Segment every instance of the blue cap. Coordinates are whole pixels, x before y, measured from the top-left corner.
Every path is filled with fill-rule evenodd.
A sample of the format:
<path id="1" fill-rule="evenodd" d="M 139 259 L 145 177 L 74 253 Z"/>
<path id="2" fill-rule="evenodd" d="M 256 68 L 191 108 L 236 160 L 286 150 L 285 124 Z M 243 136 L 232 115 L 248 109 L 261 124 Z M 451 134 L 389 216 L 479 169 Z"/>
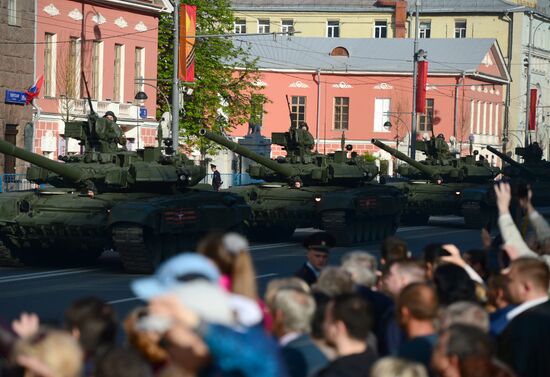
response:
<path id="1" fill-rule="evenodd" d="M 193 278 L 199 277 L 217 283 L 220 278 L 220 274 L 216 266 L 207 258 L 202 255 L 194 253 L 185 253 L 173 257 L 167 260 L 159 266 L 153 276 L 150 277 L 137 279 L 131 282 L 131 288 L 135 295 L 141 299 L 148 300 L 154 296 L 161 295 Z"/>

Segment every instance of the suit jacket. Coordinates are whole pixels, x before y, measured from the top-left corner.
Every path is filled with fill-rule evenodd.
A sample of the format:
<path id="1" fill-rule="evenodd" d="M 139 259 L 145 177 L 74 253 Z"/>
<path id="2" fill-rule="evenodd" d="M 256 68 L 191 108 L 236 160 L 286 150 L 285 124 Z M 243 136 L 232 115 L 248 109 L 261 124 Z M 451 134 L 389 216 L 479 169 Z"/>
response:
<path id="1" fill-rule="evenodd" d="M 516 372 L 519 377 L 545 377 L 550 376 L 550 300 L 529 309 L 512 319 L 502 334 L 499 339 L 499 358 L 510 366 Z"/>
<path id="2" fill-rule="evenodd" d="M 314 272 L 307 264 L 307 262 L 305 262 L 299 270 L 295 273 L 295 277 L 301 278 L 303 280 L 310 286 L 316 282 L 318 278 L 317 279 L 317 275 Z"/>
<path id="3" fill-rule="evenodd" d="M 323 353 L 315 344 L 309 335 L 304 334 L 286 344 L 281 350 L 282 356 L 286 364 L 290 377 L 308 377 L 314 375 L 319 370 L 328 364 L 328 359 Z"/>

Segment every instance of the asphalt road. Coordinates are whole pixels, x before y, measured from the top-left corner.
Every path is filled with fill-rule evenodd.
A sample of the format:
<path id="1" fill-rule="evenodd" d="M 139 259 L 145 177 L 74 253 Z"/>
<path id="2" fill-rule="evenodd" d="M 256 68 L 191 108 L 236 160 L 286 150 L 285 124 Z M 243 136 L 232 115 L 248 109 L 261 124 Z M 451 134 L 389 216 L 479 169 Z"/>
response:
<path id="1" fill-rule="evenodd" d="M 124 274 L 116 253 L 105 253 L 96 265 L 87 267 L 57 269 L 51 268 L 0 268 L 0 320 L 10 321 L 24 311 L 37 313 L 44 323 L 59 323 L 62 319 L 64 309 L 75 299 L 91 295 L 99 296 L 114 305 L 120 318 L 124 318 L 127 312 L 140 304 L 129 289 L 129 282 L 139 276 Z M 312 230 L 299 230 L 294 235 L 293 242 L 262 244 L 253 244 L 251 250 L 256 268 L 258 282 L 262 293 L 267 282 L 272 278 L 290 276 L 299 268 L 304 259 L 304 251 L 299 242 Z M 418 255 L 424 246 L 432 242 L 456 243 L 462 251 L 481 246 L 479 231 L 463 229 L 462 219 L 451 217 L 432 218 L 429 226 L 402 227 L 398 229 L 397 235 L 405 239 L 414 255 Z M 378 253 L 379 243 L 368 243 L 346 248 L 336 248 L 331 252 L 330 264 L 338 264 L 340 258 L 345 252 L 355 250 L 365 250 Z"/>

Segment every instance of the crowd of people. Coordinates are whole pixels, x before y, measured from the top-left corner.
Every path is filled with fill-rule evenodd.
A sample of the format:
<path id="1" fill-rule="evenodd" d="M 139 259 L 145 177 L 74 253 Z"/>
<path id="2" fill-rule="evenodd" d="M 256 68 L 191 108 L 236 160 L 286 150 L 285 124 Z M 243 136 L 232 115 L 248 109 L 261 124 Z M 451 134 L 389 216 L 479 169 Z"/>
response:
<path id="1" fill-rule="evenodd" d="M 315 233 L 304 241 L 307 251 L 305 264 L 291 277 L 273 279 L 268 284 L 263 297 L 259 296 L 254 268 L 247 240 L 235 233 L 209 235 L 200 242 L 195 253 L 180 254 L 164 262 L 152 276 L 135 279 L 131 285 L 133 292 L 146 303 L 132 311 L 122 323 L 125 335 L 124 344 L 116 343 L 119 324 L 113 307 L 98 298 L 83 298 L 66 309 L 63 326 L 58 328 L 43 326 L 36 315 L 24 313 L 1 333 L 2 375 L 11 376 L 73 377 L 82 376 L 109 377 L 141 376 L 346 377 L 491 377 L 550 377 L 550 335 L 549 266 L 550 226 L 531 204 L 531 193 L 518 201 L 532 228 L 532 233 L 521 233 L 510 213 L 511 189 L 506 182 L 495 187 L 499 213 L 498 224 L 501 233 L 494 237 L 482 230 L 483 249 L 462 251 L 452 244 L 427 244 L 420 258 L 413 258 L 405 241 L 394 236 L 382 241 L 379 256 L 361 250 L 344 254 L 340 266 L 328 266 L 328 255 L 334 242 L 327 233 Z"/>

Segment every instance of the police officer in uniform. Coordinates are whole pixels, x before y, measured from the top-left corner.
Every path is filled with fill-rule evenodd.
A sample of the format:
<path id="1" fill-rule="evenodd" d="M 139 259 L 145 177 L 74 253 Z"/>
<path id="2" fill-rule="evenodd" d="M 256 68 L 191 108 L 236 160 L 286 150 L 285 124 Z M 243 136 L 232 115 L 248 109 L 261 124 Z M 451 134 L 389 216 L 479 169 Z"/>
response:
<path id="1" fill-rule="evenodd" d="M 212 182 L 212 186 L 215 191 L 219 191 L 223 183 L 219 171 L 217 171 L 217 169 L 216 165 L 212 164 L 210 166 L 213 173 Z"/>
<path id="2" fill-rule="evenodd" d="M 307 250 L 306 256 L 307 260 L 295 274 L 295 276 L 301 278 L 310 286 L 316 282 L 323 268 L 327 266 L 330 249 L 335 246 L 335 240 L 331 235 L 325 232 L 318 232 L 311 235 L 304 240 L 303 245 Z"/>

